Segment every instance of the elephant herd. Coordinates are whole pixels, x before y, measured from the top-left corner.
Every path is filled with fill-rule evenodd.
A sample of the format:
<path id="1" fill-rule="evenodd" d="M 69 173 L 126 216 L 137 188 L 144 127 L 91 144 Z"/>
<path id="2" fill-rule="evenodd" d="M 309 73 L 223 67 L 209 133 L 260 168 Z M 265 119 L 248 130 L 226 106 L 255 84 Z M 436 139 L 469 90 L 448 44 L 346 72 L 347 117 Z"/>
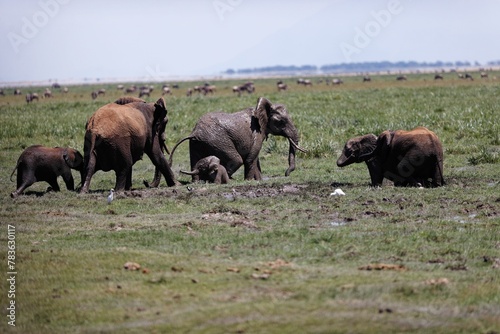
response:
<path id="1" fill-rule="evenodd" d="M 191 133 L 179 141 L 169 153 L 165 143 L 165 131 L 168 120 L 166 103 L 162 97 L 152 104 L 138 98 L 125 96 L 98 109 L 86 123 L 83 156 L 76 149 L 59 147 L 51 148 L 38 145 L 29 147 L 20 155 L 11 177 L 17 172 L 17 188 L 10 196 L 15 198 L 36 181 L 47 181 L 54 191 L 58 191 L 57 177 L 62 176 L 68 190 L 74 190 L 74 182 L 71 169 L 79 171 L 81 179 L 80 193 L 89 192 L 92 177 L 96 171 L 114 171 L 116 176 L 115 191 L 130 190 L 132 185 L 132 166 L 146 154 L 156 168 L 152 183 L 145 182 L 146 186 L 157 187 L 163 176 L 168 186 L 179 185 L 171 168 L 176 148 L 185 141 L 189 141 L 190 171 L 180 171 L 192 176 L 192 182 L 203 181 L 218 183 L 227 183 L 238 169 L 243 166 L 245 180 L 263 180 L 259 155 L 263 143 L 270 134 L 287 138 L 289 142 L 288 165 L 285 177 L 295 170 L 296 151 L 308 152 L 299 146 L 299 134 L 286 107 L 281 104 L 274 104 L 264 97 L 260 97 L 255 106 L 234 113 L 212 112 L 205 114 L 198 120 Z M 443 149 L 439 138 L 431 131 L 422 126 L 410 131 L 385 131 L 378 136 L 371 134 L 353 138 L 346 143 L 337 163 L 339 167 L 365 162 L 368 168 L 372 186 L 380 186 L 384 178 L 393 181 L 395 186 L 412 186 L 435 187 L 444 185 L 443 172 Z M 164 153 L 170 154 L 168 161 Z"/>

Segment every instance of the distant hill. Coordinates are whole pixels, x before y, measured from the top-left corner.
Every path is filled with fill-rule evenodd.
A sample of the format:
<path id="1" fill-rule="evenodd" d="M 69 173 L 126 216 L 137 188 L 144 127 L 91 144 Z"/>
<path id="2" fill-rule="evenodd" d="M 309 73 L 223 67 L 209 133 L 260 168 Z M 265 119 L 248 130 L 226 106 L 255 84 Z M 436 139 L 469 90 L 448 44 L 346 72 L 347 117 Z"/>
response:
<path id="1" fill-rule="evenodd" d="M 468 61 L 445 62 L 441 61 L 431 62 L 402 61 L 396 62 L 383 61 L 377 62 L 367 62 L 349 63 L 331 64 L 318 67 L 314 65 L 290 66 L 286 66 L 280 65 L 256 68 L 232 69 L 228 69 L 222 73 L 229 75 L 277 73 L 287 74 L 306 73 L 322 73 L 326 74 L 335 73 L 381 72 L 407 70 L 435 69 L 437 70 L 475 67 L 479 67 L 483 66 L 488 67 L 500 65 L 500 60 L 495 61 L 491 61 L 484 65 L 477 62 L 472 63 Z"/>

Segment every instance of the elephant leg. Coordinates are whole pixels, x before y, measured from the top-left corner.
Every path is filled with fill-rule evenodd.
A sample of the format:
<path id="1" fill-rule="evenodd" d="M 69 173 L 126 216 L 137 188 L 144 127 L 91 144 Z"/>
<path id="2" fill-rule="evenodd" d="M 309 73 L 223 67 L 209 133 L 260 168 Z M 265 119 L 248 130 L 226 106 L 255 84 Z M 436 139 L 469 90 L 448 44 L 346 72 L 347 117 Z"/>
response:
<path id="1" fill-rule="evenodd" d="M 245 163 L 244 165 L 245 171 L 244 169 L 245 179 L 248 180 L 255 180 L 259 181 L 263 179 L 262 178 L 261 172 L 259 168 L 259 161 L 257 157 L 257 160 L 250 163 Z"/>
<path id="2" fill-rule="evenodd" d="M 64 181 L 66 185 L 67 190 L 74 191 L 74 180 L 72 175 L 70 171 L 69 172 L 62 175 Z"/>
<path id="3" fill-rule="evenodd" d="M 11 197 L 14 198 L 18 197 L 19 195 L 23 193 L 23 191 L 37 181 L 34 178 L 34 176 L 30 177 L 23 177 L 23 173 L 19 171 L 18 170 L 17 181 L 17 190 L 11 193 Z"/>
<path id="4" fill-rule="evenodd" d="M 60 191 L 60 188 L 57 181 L 57 176 L 50 176 L 47 181 L 52 189 L 53 191 L 58 192 Z"/>
<path id="5" fill-rule="evenodd" d="M 432 176 L 432 187 L 439 187 L 444 185 L 444 180 L 442 174 L 442 164 L 439 164 L 439 162 L 437 162 L 434 168 L 434 172 Z"/>
<path id="6" fill-rule="evenodd" d="M 130 168 L 127 174 L 125 189 L 126 190 L 130 190 L 132 186 L 132 168 Z"/>
<path id="7" fill-rule="evenodd" d="M 216 177 L 214 181 L 214 183 L 219 184 L 227 184 L 229 181 L 229 177 L 225 168 L 221 165 L 219 165 Z"/>
<path id="8" fill-rule="evenodd" d="M 89 160 L 86 167 L 85 168 L 84 175 L 82 178 L 83 182 L 84 181 L 82 186 L 80 190 L 80 193 L 87 193 L 89 189 L 91 180 L 93 175 L 94 175 L 96 167 L 96 155 L 92 152 L 89 156 Z"/>
<path id="9" fill-rule="evenodd" d="M 116 177 L 116 181 L 115 185 L 114 190 L 117 191 L 129 190 L 129 187 L 127 190 L 127 184 L 129 176 L 129 174 L 131 178 L 131 167 L 127 166 L 126 166 L 121 169 L 115 171 Z"/>
<path id="10" fill-rule="evenodd" d="M 168 162 L 162 152 L 161 151 L 156 153 L 152 152 L 154 153 L 147 153 L 150 159 L 155 166 L 161 173 L 164 177 L 166 181 L 168 186 L 175 186 L 177 183 L 173 172 L 168 163 Z"/>

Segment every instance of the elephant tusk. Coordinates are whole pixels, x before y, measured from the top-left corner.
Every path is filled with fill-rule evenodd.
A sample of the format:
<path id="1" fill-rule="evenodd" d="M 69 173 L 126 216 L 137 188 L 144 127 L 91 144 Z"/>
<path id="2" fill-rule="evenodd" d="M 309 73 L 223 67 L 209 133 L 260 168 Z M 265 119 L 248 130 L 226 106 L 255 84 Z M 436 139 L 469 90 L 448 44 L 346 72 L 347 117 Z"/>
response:
<path id="1" fill-rule="evenodd" d="M 295 149 L 300 151 L 304 153 L 308 153 L 308 151 L 298 146 L 292 139 L 288 138 L 290 143 Z"/>

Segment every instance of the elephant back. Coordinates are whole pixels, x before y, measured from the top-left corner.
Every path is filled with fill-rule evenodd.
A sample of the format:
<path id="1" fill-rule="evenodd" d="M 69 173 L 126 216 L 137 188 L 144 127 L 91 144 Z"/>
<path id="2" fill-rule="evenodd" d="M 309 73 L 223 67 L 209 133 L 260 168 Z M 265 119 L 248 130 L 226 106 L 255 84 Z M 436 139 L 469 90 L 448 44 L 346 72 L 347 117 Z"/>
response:
<path id="1" fill-rule="evenodd" d="M 129 104 L 121 105 L 115 103 L 111 103 L 104 106 L 97 110 L 88 121 L 87 126 L 87 130 L 99 135 L 103 138 L 121 137 L 128 136 L 147 137 L 147 124 L 146 119 L 141 111 Z"/>

